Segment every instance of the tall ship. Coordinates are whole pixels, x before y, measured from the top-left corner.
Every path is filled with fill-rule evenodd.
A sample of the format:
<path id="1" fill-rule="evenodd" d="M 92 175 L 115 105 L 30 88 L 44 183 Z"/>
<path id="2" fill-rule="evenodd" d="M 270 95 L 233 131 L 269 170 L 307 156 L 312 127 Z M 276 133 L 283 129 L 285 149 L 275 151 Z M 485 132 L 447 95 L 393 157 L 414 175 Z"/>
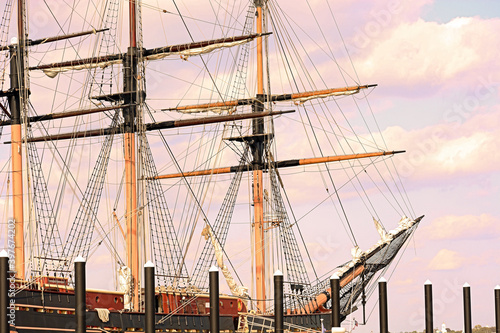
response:
<path id="1" fill-rule="evenodd" d="M 88 285 L 100 286 L 86 291 L 86 323 L 88 332 L 127 332 L 144 330 L 144 265 L 150 260 L 155 268 L 156 331 L 202 332 L 209 330 L 209 269 L 214 266 L 221 272 L 220 329 L 227 332 L 273 331 L 273 274 L 279 270 L 284 276 L 285 329 L 292 331 L 313 331 L 330 325 L 331 303 L 330 276 L 340 278 L 342 319 L 354 314 L 364 324 L 366 301 L 373 294 L 375 282 L 402 251 L 421 219 L 414 213 L 393 159 L 405 157 L 397 143 L 384 141 L 368 99 L 377 84 L 360 82 L 353 65 L 336 59 L 337 52 L 350 54 L 339 31 L 331 29 L 336 17 L 330 5 L 298 23 L 290 12 L 314 10 L 319 7 L 276 0 L 224 1 L 41 1 L 5 0 L 0 26 L 1 76 L 0 131 L 2 142 L 2 238 L 15 279 L 15 290 L 9 294 L 15 305 L 15 320 L 11 322 L 11 332 L 67 332 L 75 329 L 74 261 L 79 257 L 86 261 Z M 316 20 L 326 16 L 331 25 L 323 26 Z"/>

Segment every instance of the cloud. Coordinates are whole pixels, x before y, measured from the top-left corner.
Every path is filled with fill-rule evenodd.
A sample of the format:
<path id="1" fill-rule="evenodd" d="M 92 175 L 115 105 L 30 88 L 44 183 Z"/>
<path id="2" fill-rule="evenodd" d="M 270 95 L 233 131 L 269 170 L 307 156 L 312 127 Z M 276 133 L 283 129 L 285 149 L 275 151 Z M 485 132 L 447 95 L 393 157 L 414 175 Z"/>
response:
<path id="1" fill-rule="evenodd" d="M 370 40 L 367 48 L 363 50 L 355 61 L 358 65 L 356 70 L 363 75 L 363 79 L 368 81 L 375 80 L 385 86 L 401 87 L 405 85 L 405 89 L 417 90 L 423 88 L 433 88 L 429 91 L 435 92 L 439 91 L 432 87 L 463 84 L 463 76 L 476 77 L 483 73 L 492 73 L 499 75 L 498 66 L 495 66 L 497 56 L 495 51 L 500 47 L 500 38 L 493 36 L 489 38 L 480 38 L 500 28 L 500 19 L 483 20 L 477 17 L 456 18 L 445 24 L 440 24 L 419 19 L 413 22 L 405 22 L 393 27 L 388 27 L 392 32 L 385 34 L 381 34 Z M 352 45 L 357 45 L 355 40 L 351 40 Z M 458 78 L 462 80 L 449 81 Z"/>
<path id="2" fill-rule="evenodd" d="M 437 254 L 430 262 L 427 268 L 431 270 L 452 270 L 457 269 L 461 267 L 465 260 L 466 259 L 462 258 L 458 252 L 453 251 L 446 249 L 441 249 Z"/>
<path id="3" fill-rule="evenodd" d="M 404 157 L 395 160 L 403 177 L 410 177 L 415 180 L 433 180 L 442 181 L 466 175 L 483 175 L 500 171 L 500 131 L 497 127 L 500 121 L 500 110 L 494 110 L 487 113 L 473 115 L 461 125 L 451 124 L 438 124 L 414 130 L 408 131 L 398 126 L 389 127 L 382 133 L 388 142 L 397 142 L 398 147 L 403 147 L 407 152 Z"/>
<path id="4" fill-rule="evenodd" d="M 433 220 L 431 224 L 422 228 L 422 232 L 426 234 L 428 238 L 436 240 L 453 240 L 476 239 L 495 238 L 500 236 L 500 218 L 489 214 L 482 214 L 478 216 L 474 215 L 465 215 L 461 216 L 447 215 Z"/>

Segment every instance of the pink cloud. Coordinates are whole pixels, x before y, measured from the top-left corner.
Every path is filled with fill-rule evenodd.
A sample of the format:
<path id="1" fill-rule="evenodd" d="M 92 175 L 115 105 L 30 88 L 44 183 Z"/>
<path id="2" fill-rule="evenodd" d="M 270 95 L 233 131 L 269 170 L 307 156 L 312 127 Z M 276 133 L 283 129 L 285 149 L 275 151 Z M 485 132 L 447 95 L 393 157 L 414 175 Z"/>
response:
<path id="1" fill-rule="evenodd" d="M 407 131 L 398 126 L 390 127 L 385 130 L 383 134 L 387 142 L 397 142 L 398 146 L 393 148 L 403 148 L 408 152 L 401 158 L 394 159 L 399 168 L 400 174 L 404 177 L 410 177 L 414 180 L 442 180 L 465 175 L 483 175 L 500 170 L 500 131 L 498 127 L 500 120 L 500 110 L 487 113 L 474 115 L 458 127 L 456 123 L 438 124 L 415 130 Z"/>
<path id="2" fill-rule="evenodd" d="M 437 254 L 430 262 L 428 266 L 428 270 L 454 270 L 460 268 L 465 261 L 465 259 L 461 257 L 459 253 L 457 252 L 446 249 L 441 249 Z"/>
<path id="3" fill-rule="evenodd" d="M 476 17 L 472 18 L 457 18 L 445 24 L 440 24 L 433 22 L 427 22 L 421 19 L 413 22 L 406 22 L 390 28 L 390 33 L 379 36 L 370 43 L 370 48 L 363 51 L 356 60 L 358 73 L 363 73 L 362 79 L 370 81 L 375 80 L 381 84 L 395 86 L 442 86 L 450 84 L 450 80 L 455 79 L 465 74 L 472 78 L 485 73 L 492 73 L 498 77 L 498 66 L 494 66 L 497 56 L 496 51 L 500 46 L 500 38 L 493 36 L 489 38 L 480 38 L 500 28 L 500 19 L 485 20 Z"/>
<path id="4" fill-rule="evenodd" d="M 425 233 L 429 239 L 438 240 L 456 240 L 493 238 L 500 237 L 500 218 L 489 214 L 482 214 L 478 216 L 474 215 L 467 215 L 459 216 L 449 215 L 438 218 L 432 221 L 430 225 L 422 227 L 422 233 Z"/>

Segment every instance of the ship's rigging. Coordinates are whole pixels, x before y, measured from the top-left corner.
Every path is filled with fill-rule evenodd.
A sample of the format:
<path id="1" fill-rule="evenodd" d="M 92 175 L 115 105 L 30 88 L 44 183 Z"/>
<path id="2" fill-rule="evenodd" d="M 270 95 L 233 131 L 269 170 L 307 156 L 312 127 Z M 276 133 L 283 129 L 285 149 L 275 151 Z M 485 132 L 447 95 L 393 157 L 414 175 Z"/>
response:
<path id="1" fill-rule="evenodd" d="M 31 265 L 24 277 L 24 263 L 19 259 L 18 278 L 30 280 L 48 274 L 71 278 L 73 261 L 78 255 L 89 258 L 103 242 L 110 251 L 115 264 L 130 272 L 125 292 L 130 298 L 129 308 L 140 310 L 140 266 L 145 259 L 153 259 L 157 269 L 157 285 L 174 290 L 206 291 L 208 287 L 208 268 L 224 258 L 227 277 L 232 272 L 239 285 L 244 285 L 227 251 L 230 226 L 238 209 L 241 183 L 248 181 L 251 211 L 248 223 L 252 231 L 252 294 L 236 295 L 253 300 L 252 307 L 262 313 L 273 311 L 265 303 L 270 294 L 268 280 L 273 268 L 278 267 L 285 272 L 287 309 L 293 313 L 310 313 L 327 306 L 327 298 L 319 301 L 318 296 L 327 290 L 327 280 L 307 272 L 311 263 L 284 185 L 281 168 L 315 165 L 326 174 L 324 181 L 327 195 L 358 246 L 339 193 L 343 186 L 351 183 L 371 214 L 379 219 L 359 177 L 378 161 L 387 168 L 386 160 L 400 151 L 383 149 L 368 137 L 353 135 L 354 129 L 341 126 L 326 109 L 329 102 L 339 105 L 337 98 L 350 98 L 357 93 L 366 98 L 365 91 L 376 86 L 355 82 L 338 88 L 301 88 L 296 78 L 304 64 L 300 57 L 283 57 L 282 62 L 288 66 L 285 72 L 294 82 L 280 94 L 272 87 L 268 40 L 276 35 L 277 49 L 284 52 L 291 36 L 281 32 L 285 24 L 279 17 L 280 7 L 272 1 L 255 0 L 244 10 L 244 26 L 227 30 L 220 24 L 209 39 L 153 48 L 143 46 L 141 2 L 128 1 L 129 30 L 126 52 L 116 47 L 120 1 L 109 1 L 101 8 L 104 17 L 92 23 L 85 32 L 70 32 L 65 25 L 60 36 L 29 40 L 25 31 L 26 15 L 22 6 L 19 13 L 18 41 L 6 42 L 12 1 L 7 2 L 3 18 L 0 50 L 6 54 L 3 69 L 10 65 L 10 89 L 2 88 L 0 95 L 9 99 L 9 110 L 4 99 L 1 103 L 0 129 L 10 124 L 12 138 L 6 141 L 12 148 L 14 218 L 18 226 L 17 235 L 23 236 L 23 205 L 29 206 L 30 239 L 34 244 L 29 255 Z M 197 65 L 208 74 L 201 79 L 199 97 L 195 103 L 176 102 L 170 107 L 152 107 L 149 102 L 146 64 L 159 62 L 172 55 L 183 60 L 198 59 Z M 417 225 L 413 220 L 402 218 L 400 228 L 367 252 L 355 251 L 352 261 L 340 267 L 339 274 L 344 279 L 342 304 L 344 313 L 349 313 L 353 301 L 363 294 L 376 273 L 387 266 Z M 297 109 L 314 156 L 297 159 L 277 159 L 274 116 L 288 116 L 291 111 L 283 108 Z M 42 71 L 58 83 L 77 77 L 82 86 L 76 90 L 82 98 L 75 102 L 68 86 L 64 102 L 54 102 L 50 111 L 38 115 L 29 102 L 30 85 L 29 74 Z M 47 60 L 42 56 L 36 65 L 30 66 L 28 55 L 31 48 L 66 42 L 84 45 L 88 36 L 96 37 L 90 54 L 77 50 L 75 59 Z M 85 189 L 77 183 L 82 179 L 74 166 L 81 140 L 89 140 L 92 151 L 83 151 L 89 162 Z M 52 168 L 43 168 L 43 161 L 50 158 L 58 160 L 64 173 L 53 197 L 50 193 L 45 172 L 53 173 Z M 229 174 L 229 186 L 215 215 L 208 207 L 222 174 Z M 167 138 L 164 129 L 176 129 L 180 135 L 190 134 L 189 143 L 181 153 L 174 152 L 175 139 Z M 79 205 L 75 212 L 62 217 L 66 190 L 73 185 Z M 209 234 L 196 261 L 192 257 L 194 234 L 200 231 L 201 223 Z M 152 150 L 162 145 L 171 160 L 160 167 Z M 229 74 L 221 80 L 215 76 L 224 70 L 219 60 L 234 60 Z M 112 178 L 120 185 L 111 190 L 110 171 L 118 158 L 121 171 Z M 126 204 L 109 205 L 104 195 L 124 196 Z M 334 181 L 332 163 L 338 163 L 347 177 Z M 56 221 L 70 216 L 74 218 L 63 234 Z M 28 184 L 23 184 L 21 155 L 22 151 L 26 158 Z M 256 60 L 256 77 L 249 74 L 249 60 Z M 29 204 L 21 202 L 23 187 L 28 189 Z M 221 157 L 226 149 L 235 152 L 236 158 Z M 248 89 L 249 75 L 254 81 L 255 89 Z M 27 257 L 20 247 L 15 254 L 20 258 Z M 127 245 L 125 251 L 114 243 L 120 238 L 118 243 Z M 207 132 L 201 134 L 190 128 L 201 128 Z M 207 85 L 212 87 L 210 94 L 203 93 Z M 400 190 L 399 180 L 390 174 Z M 56 120 L 60 127 L 47 124 Z M 42 145 L 47 153 L 39 155 Z M 107 204 L 107 216 L 101 212 Z M 15 244 L 26 243 L 20 237 Z M 322 142 L 330 146 L 323 151 Z M 267 32 L 269 23 L 273 31 Z M 406 204 L 404 191 L 401 195 Z"/>

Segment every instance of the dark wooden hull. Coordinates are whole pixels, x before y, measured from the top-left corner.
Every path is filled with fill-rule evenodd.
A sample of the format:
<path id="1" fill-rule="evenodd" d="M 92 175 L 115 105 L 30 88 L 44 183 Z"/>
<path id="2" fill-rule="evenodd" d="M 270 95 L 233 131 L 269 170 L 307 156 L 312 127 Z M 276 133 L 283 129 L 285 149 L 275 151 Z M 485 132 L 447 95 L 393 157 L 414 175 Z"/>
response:
<path id="1" fill-rule="evenodd" d="M 15 330 L 20 333 L 47 332 L 74 332 L 76 325 L 76 318 L 74 312 L 75 299 L 73 293 L 43 292 L 36 290 L 22 290 L 16 296 L 16 305 L 18 309 L 15 316 Z M 99 318 L 97 310 L 88 310 L 86 316 L 87 332 L 110 332 L 143 331 L 145 323 L 144 313 L 130 312 L 110 311 L 108 321 L 104 322 Z M 167 331 L 175 330 L 181 332 L 194 331 L 202 333 L 210 329 L 209 314 L 171 314 L 156 314 L 156 329 Z M 285 315 L 284 322 L 304 327 L 317 329 L 321 327 L 321 319 L 324 319 L 323 323 L 327 328 L 330 322 L 330 313 L 317 314 Z M 220 331 L 235 332 L 238 328 L 238 316 L 221 314 L 219 319 Z M 255 318 L 249 320 L 258 324 L 263 319 Z M 162 320 L 167 316 L 167 320 Z M 272 315 L 267 317 L 271 319 Z"/>

